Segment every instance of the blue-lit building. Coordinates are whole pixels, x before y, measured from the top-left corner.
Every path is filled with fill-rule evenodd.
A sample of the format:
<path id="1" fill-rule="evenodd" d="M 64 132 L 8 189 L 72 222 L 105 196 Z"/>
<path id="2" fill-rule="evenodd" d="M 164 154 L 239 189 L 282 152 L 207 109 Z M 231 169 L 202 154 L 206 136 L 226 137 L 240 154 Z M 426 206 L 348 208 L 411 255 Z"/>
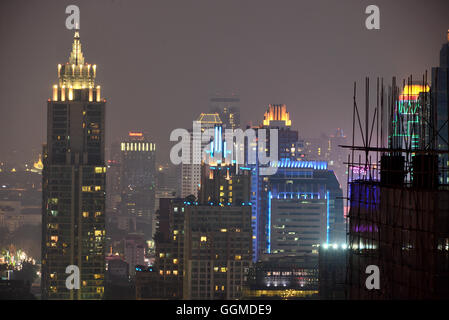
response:
<path id="1" fill-rule="evenodd" d="M 251 199 L 252 207 L 253 241 L 253 260 L 258 261 L 266 254 L 277 254 L 281 256 L 318 254 L 319 243 L 340 242 L 345 242 L 345 227 L 343 217 L 343 204 L 342 191 L 333 171 L 329 170 L 326 162 L 314 161 L 293 161 L 286 158 L 270 165 L 278 167 L 276 174 L 269 176 L 261 176 L 257 174 L 257 167 L 253 170 Z"/>

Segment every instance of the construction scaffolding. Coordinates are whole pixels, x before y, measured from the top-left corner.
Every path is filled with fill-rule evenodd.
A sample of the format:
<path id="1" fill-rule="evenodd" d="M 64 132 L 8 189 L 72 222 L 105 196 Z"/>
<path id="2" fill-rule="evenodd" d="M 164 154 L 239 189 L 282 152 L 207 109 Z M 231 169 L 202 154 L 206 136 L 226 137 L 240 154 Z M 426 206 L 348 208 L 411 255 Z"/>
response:
<path id="1" fill-rule="evenodd" d="M 411 78 L 403 81 L 400 89 L 394 77 L 387 91 L 383 79 L 377 79 L 375 96 L 370 98 L 370 80 L 365 78 L 365 118 L 363 122 L 357 102 L 357 87 L 354 83 L 353 128 L 352 146 L 343 146 L 350 150 L 347 163 L 348 173 L 348 190 L 347 199 L 349 208 L 347 230 L 348 247 L 346 281 L 346 298 L 352 299 L 449 299 L 449 187 L 447 183 L 447 158 L 449 137 L 443 127 L 448 124 L 449 104 L 445 115 L 438 112 L 433 93 L 428 83 L 426 73 L 418 83 Z M 378 266 L 380 271 L 380 288 L 369 290 L 366 285 L 367 274 L 365 269 L 370 265 Z M 434 84 L 439 79 L 431 79 Z M 356 138 L 362 142 L 356 144 Z"/>

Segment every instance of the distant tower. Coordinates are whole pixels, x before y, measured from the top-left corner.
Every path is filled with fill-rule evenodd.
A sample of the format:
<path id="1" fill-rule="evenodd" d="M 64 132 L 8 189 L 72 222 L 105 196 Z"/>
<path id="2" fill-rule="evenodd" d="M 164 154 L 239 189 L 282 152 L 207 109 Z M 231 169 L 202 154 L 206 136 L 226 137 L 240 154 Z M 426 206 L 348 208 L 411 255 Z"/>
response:
<path id="1" fill-rule="evenodd" d="M 210 104 L 210 113 L 218 113 L 220 118 L 223 123 L 224 127 L 231 129 L 235 129 L 240 127 L 240 99 L 238 95 L 234 93 L 227 95 L 217 94 L 210 98 L 209 102 Z"/>
<path id="2" fill-rule="evenodd" d="M 155 157 L 156 159 L 156 145 L 148 140 L 142 132 L 129 132 L 127 139 L 121 143 L 121 151 L 122 155 L 121 159 L 122 167 L 121 179 L 122 191 L 122 209 L 127 215 L 136 217 L 137 221 L 137 231 L 144 233 L 146 240 L 152 239 L 152 215 L 154 211 L 156 170 Z"/>
<path id="3" fill-rule="evenodd" d="M 65 65 L 58 64 L 58 84 L 53 86 L 53 94 L 47 105 L 47 143 L 44 147 L 42 230 L 42 299 L 102 299 L 104 292 L 105 254 L 104 250 L 105 240 L 105 110 L 106 100 L 101 98 L 100 86 L 95 86 L 96 66 L 85 63 L 81 48 L 79 31 L 76 31 L 69 60 Z M 76 265 L 80 272 L 80 289 L 69 290 L 66 286 L 66 268 L 70 265 Z"/>

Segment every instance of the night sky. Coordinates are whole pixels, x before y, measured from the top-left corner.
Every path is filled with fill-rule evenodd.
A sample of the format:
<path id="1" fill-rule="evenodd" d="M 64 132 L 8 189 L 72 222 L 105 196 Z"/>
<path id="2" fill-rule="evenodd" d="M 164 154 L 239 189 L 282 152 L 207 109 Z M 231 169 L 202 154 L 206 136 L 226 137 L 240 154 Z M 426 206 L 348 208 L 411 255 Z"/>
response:
<path id="1" fill-rule="evenodd" d="M 1 0 L 0 5 L 0 160 L 29 161 L 38 154 L 45 139 L 47 99 L 51 97 L 51 86 L 57 83 L 57 64 L 68 61 L 74 31 L 65 29 L 65 7 L 70 4 L 78 5 L 81 12 L 80 34 L 85 61 L 97 65 L 97 84 L 102 85 L 102 94 L 107 100 L 107 145 L 126 134 L 130 130 L 147 130 L 159 147 L 159 159 L 168 159 L 169 135 L 174 128 L 189 128 L 199 113 L 208 111 L 208 97 L 215 91 L 237 91 L 241 99 L 241 121 L 243 125 L 261 122 L 267 103 L 286 103 L 294 126 L 304 138 L 333 133 L 340 126 L 349 134 L 352 127 L 352 93 L 354 80 L 362 84 L 364 76 L 384 77 L 389 81 L 393 75 L 401 79 L 412 74 L 417 78 L 439 62 L 439 51 L 449 28 L 449 0 L 414 1 L 410 0 L 347 0 L 343 1 L 327 0 L 192 0 L 128 1 L 120 0 L 98 1 L 33 1 Z M 381 29 L 373 32 L 365 28 L 365 8 L 371 4 L 379 5 L 381 13 Z"/>

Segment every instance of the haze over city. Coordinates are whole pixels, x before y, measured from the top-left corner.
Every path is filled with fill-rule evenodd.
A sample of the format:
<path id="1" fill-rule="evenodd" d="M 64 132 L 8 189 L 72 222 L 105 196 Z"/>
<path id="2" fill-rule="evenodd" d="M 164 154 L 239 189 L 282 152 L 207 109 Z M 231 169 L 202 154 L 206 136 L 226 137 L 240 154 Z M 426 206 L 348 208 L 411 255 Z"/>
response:
<path id="1" fill-rule="evenodd" d="M 445 0 L 344 0 L 167 0 L 37 1 L 0 1 L 0 300 L 148 300 L 148 309 L 159 308 L 172 315 L 277 315 L 286 310 L 283 300 L 449 300 L 449 2 Z M 168 308 L 153 300 L 171 301 Z M 203 300 L 200 308 L 190 300 Z"/>
<path id="2" fill-rule="evenodd" d="M 126 1 L 112 0 L 108 1 L 75 1 L 81 12 L 80 34 L 87 61 L 94 61 L 98 66 L 98 82 L 102 84 L 104 96 L 108 99 L 107 118 L 107 144 L 134 130 L 147 130 L 160 149 L 158 157 L 168 161 L 170 131 L 176 128 L 189 128 L 200 113 L 207 109 L 209 96 L 216 92 L 238 92 L 241 100 L 241 125 L 261 122 L 267 104 L 284 103 L 289 109 L 293 125 L 304 138 L 333 133 L 340 126 L 347 134 L 351 133 L 352 90 L 354 81 L 361 81 L 365 76 L 403 79 L 412 74 L 418 77 L 438 63 L 438 51 L 446 36 L 448 1 L 376 1 L 381 10 L 381 30 L 370 31 L 365 28 L 365 8 L 372 2 L 355 0 L 341 1 L 252 1 Z M 71 1 L 2 1 L 0 8 L 2 49 L 0 53 L 0 64 L 3 75 L 0 79 L 0 149 L 6 158 L 19 162 L 36 158 L 45 139 L 46 113 L 45 104 L 57 75 L 56 64 L 67 60 L 73 34 L 65 28 L 65 8 Z"/>

